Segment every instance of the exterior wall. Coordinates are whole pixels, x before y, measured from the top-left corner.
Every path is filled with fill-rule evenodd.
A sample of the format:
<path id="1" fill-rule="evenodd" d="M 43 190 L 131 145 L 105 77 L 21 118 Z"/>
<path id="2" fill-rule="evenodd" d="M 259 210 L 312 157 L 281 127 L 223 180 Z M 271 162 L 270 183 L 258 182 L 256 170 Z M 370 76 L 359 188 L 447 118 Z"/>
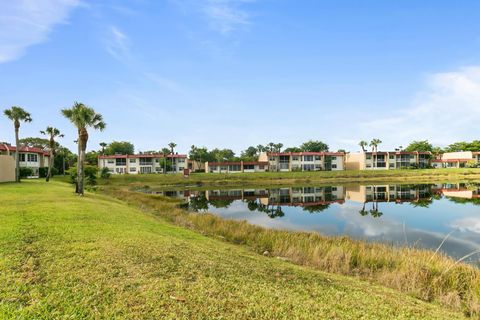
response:
<path id="1" fill-rule="evenodd" d="M 454 152 L 446 153 L 442 154 L 440 158 L 432 161 L 432 166 L 435 168 L 457 168 L 468 167 L 470 163 L 480 164 L 480 152 L 475 152 L 468 151 L 464 152 Z"/>
<path id="2" fill-rule="evenodd" d="M 15 181 L 15 162 L 13 157 L 5 155 L 0 155 L 0 183 L 3 182 L 10 182 Z"/>
<path id="3" fill-rule="evenodd" d="M 363 153 L 347 153 L 345 159 L 345 166 L 346 170 L 364 170 L 365 168 L 365 154 Z"/>
<path id="4" fill-rule="evenodd" d="M 400 202 L 404 201 L 408 202 L 431 197 L 429 186 L 425 186 L 425 188 L 410 188 L 400 185 L 370 185 L 366 186 L 346 186 L 346 199 L 352 201 L 361 203 L 372 202 Z"/>
<path id="5" fill-rule="evenodd" d="M 241 161 L 239 162 L 205 162 L 205 172 L 210 173 L 239 173 L 246 172 L 244 173 L 264 172 L 268 171 L 268 162 L 245 162 Z"/>
<path id="6" fill-rule="evenodd" d="M 393 151 L 395 152 L 371 152 L 347 154 L 346 161 L 346 167 L 350 170 L 390 170 L 406 168 L 428 168 L 431 164 L 431 153 L 401 152 Z"/>
<path id="7" fill-rule="evenodd" d="M 159 173 L 163 173 L 163 168 L 160 161 L 164 157 L 161 155 L 120 155 L 116 156 L 100 156 L 98 160 L 99 169 L 108 168 L 109 172 L 113 174 L 140 174 Z M 181 172 L 188 167 L 186 156 L 184 157 L 167 157 L 167 164 L 173 159 L 173 172 L 177 173 Z"/>

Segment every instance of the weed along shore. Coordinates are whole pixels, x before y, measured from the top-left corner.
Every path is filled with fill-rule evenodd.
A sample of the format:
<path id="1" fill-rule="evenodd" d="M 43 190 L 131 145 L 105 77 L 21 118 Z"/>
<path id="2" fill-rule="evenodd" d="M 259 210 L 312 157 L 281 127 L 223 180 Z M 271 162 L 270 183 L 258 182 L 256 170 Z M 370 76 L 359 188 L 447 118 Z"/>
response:
<path id="1" fill-rule="evenodd" d="M 427 254 L 412 252 L 411 262 L 402 262 L 400 257 L 393 259 L 388 248 L 366 245 L 344 239 L 323 239 L 317 235 L 272 232 L 244 224 L 227 222 L 210 215 L 189 215 L 176 207 L 176 203 L 162 198 L 134 193 L 123 188 L 102 187 L 102 193 L 85 192 L 83 197 L 75 196 L 71 185 L 53 180 L 48 183 L 36 181 L 0 185 L 0 221 L 0 319 L 51 319 L 60 318 L 83 319 L 113 318 L 134 319 L 209 319 L 220 318 L 251 319 L 333 318 L 344 319 L 464 319 L 466 314 L 474 314 L 477 271 L 469 266 L 455 265 L 440 257 L 433 257 L 429 263 L 417 261 L 420 254 L 426 261 Z M 356 270 L 341 262 L 350 259 L 338 250 L 340 245 L 357 249 Z M 320 247 L 314 251 L 313 243 L 331 243 L 329 258 L 320 258 Z M 421 273 L 406 268 L 415 266 L 430 266 Z M 394 280 L 398 283 L 398 290 L 384 287 L 380 282 L 391 287 Z M 270 252 L 269 257 L 256 253 L 266 249 Z M 401 270 L 400 274 L 393 280 L 393 270 Z M 407 276 L 416 281 L 405 282 Z M 247 232 L 253 237 L 244 237 Z M 452 268 L 446 272 L 446 265 Z"/>
<path id="2" fill-rule="evenodd" d="M 480 270 L 476 267 L 448 257 L 438 252 L 411 247 L 395 247 L 391 245 L 354 240 L 347 237 L 326 237 L 314 232 L 297 232 L 268 229 L 248 224 L 244 221 L 227 220 L 215 215 L 206 213 L 198 214 L 188 212 L 180 208 L 178 200 L 156 195 L 137 192 L 138 186 L 176 186 L 180 185 L 215 186 L 237 186 L 243 183 L 265 185 L 272 179 L 278 184 L 287 181 L 298 183 L 339 183 L 345 181 L 374 181 L 389 180 L 395 182 L 415 181 L 419 179 L 423 182 L 478 179 L 479 169 L 448 170 L 407 170 L 395 172 L 396 176 L 386 172 L 359 172 L 264 174 L 215 175 L 212 180 L 209 175 L 196 174 L 186 178 L 179 176 L 163 176 L 151 175 L 114 177 L 99 187 L 99 192 L 126 202 L 171 223 L 197 232 L 211 238 L 245 247 L 274 261 L 285 261 L 311 269 L 354 278 L 376 285 L 382 285 L 429 303 L 433 303 L 475 318 L 480 315 Z"/>

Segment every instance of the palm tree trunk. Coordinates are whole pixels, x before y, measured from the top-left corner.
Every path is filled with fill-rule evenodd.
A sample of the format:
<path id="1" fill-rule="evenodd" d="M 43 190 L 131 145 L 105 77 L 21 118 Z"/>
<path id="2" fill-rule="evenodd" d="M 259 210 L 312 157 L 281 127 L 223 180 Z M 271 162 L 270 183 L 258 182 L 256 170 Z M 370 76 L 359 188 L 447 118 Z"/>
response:
<path id="1" fill-rule="evenodd" d="M 16 148 L 15 159 L 16 167 L 15 171 L 16 177 L 16 182 L 20 182 L 20 176 L 19 157 L 20 150 L 19 141 L 19 128 L 17 127 L 15 127 L 15 134 Z"/>
<path id="2" fill-rule="evenodd" d="M 51 148 L 48 164 L 48 171 L 46 177 L 46 182 L 49 182 L 51 176 L 53 161 L 54 154 L 52 149 Z"/>
<path id="3" fill-rule="evenodd" d="M 78 183 L 78 192 L 80 195 L 84 195 L 84 166 L 85 154 L 85 150 L 80 150 L 80 153 L 78 165 L 78 169 L 77 173 L 78 175 L 77 179 Z"/>
<path id="4" fill-rule="evenodd" d="M 77 170 L 76 187 L 76 191 L 74 191 L 78 194 L 80 193 L 79 190 L 80 171 L 80 157 L 81 153 L 80 142 L 80 133 L 79 131 L 79 136 L 77 142 Z"/>

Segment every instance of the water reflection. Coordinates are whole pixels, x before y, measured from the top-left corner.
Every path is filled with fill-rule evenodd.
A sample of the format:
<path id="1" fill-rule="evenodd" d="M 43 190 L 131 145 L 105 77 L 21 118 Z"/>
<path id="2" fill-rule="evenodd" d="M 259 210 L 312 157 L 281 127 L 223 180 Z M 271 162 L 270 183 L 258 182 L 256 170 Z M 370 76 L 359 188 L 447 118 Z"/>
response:
<path id="1" fill-rule="evenodd" d="M 242 188 L 232 189 L 165 191 L 160 190 L 148 192 L 185 200 L 182 205 L 186 209 L 197 212 L 211 212 L 229 219 L 246 220 L 251 223 L 270 228 L 296 230 L 317 231 L 326 235 L 347 235 L 353 238 L 394 244 L 402 246 L 407 245 L 435 249 L 449 232 L 454 231 L 442 247 L 442 251 L 454 257 L 460 257 L 478 249 L 480 245 L 480 183 L 460 183 L 456 184 L 417 184 L 363 185 L 304 187 Z M 473 256 L 470 262 L 475 261 L 479 258 Z"/>

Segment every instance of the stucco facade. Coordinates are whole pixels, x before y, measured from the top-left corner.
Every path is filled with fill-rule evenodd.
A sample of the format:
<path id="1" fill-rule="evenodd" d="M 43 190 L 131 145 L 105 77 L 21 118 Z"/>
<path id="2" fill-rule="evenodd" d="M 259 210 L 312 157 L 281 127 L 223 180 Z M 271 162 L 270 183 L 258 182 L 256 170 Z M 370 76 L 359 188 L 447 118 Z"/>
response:
<path id="1" fill-rule="evenodd" d="M 43 167 L 48 169 L 49 163 L 49 154 L 43 150 L 38 148 L 21 147 L 19 153 L 20 160 L 19 164 L 21 168 L 30 168 L 32 171 L 32 177 L 39 177 L 39 169 Z M 6 144 L 0 144 L 0 155 L 12 156 L 13 160 L 17 151 L 17 147 Z"/>
<path id="2" fill-rule="evenodd" d="M 264 172 L 268 171 L 268 162 L 264 161 L 240 161 L 236 162 L 205 162 L 205 172 L 210 173 L 238 173 L 247 172 L 245 173 L 252 172 L 250 173 L 257 172 Z"/>
<path id="3" fill-rule="evenodd" d="M 259 161 L 269 162 L 269 171 L 278 171 L 282 172 L 295 171 L 327 171 L 344 170 L 345 168 L 344 162 L 345 158 L 345 154 L 342 152 L 287 152 L 272 153 L 262 153 L 259 158 Z"/>
<path id="4" fill-rule="evenodd" d="M 13 158 L 13 157 L 6 155 L 0 155 L 0 183 L 5 182 L 10 182 L 15 181 L 15 162 Z"/>
<path id="5" fill-rule="evenodd" d="M 98 165 L 100 169 L 107 168 L 111 174 L 139 174 L 162 173 L 165 171 L 161 161 L 164 157 L 171 168 L 169 172 L 167 168 L 167 173 L 179 173 L 188 168 L 187 157 L 186 155 L 174 154 L 167 155 L 159 154 L 139 154 L 137 155 L 122 155 L 100 156 L 98 158 Z"/>
<path id="6" fill-rule="evenodd" d="M 480 165 L 480 152 L 464 151 L 466 152 L 454 152 L 444 153 L 436 159 L 432 160 L 432 166 L 435 168 L 460 168 L 467 167 L 471 165 Z"/>
<path id="7" fill-rule="evenodd" d="M 432 155 L 430 152 L 416 152 L 394 151 L 389 152 L 370 152 L 350 153 L 346 155 L 345 165 L 348 170 L 389 170 L 415 168 L 430 168 Z"/>

